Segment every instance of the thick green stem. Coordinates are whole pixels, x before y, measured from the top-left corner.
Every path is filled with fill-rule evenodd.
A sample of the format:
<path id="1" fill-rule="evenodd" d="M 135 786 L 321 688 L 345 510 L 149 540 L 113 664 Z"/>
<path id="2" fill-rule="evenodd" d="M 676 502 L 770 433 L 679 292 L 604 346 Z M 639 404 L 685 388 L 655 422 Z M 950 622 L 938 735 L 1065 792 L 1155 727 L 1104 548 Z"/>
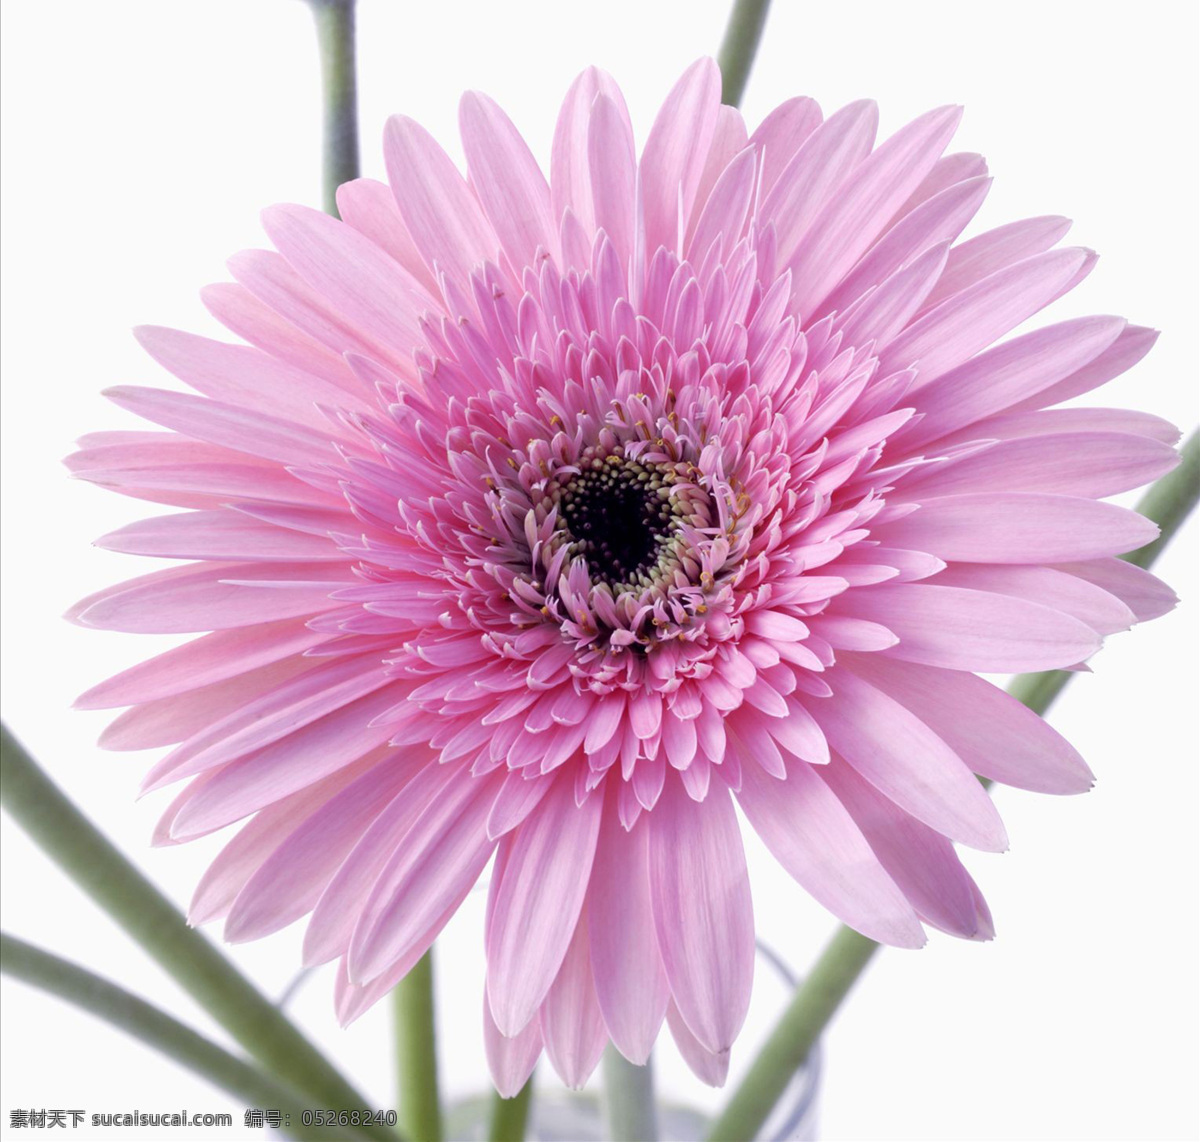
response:
<path id="1" fill-rule="evenodd" d="M 47 854 L 148 952 L 239 1043 L 272 1074 L 305 1094 L 313 1108 L 362 1108 L 369 1105 L 287 1018 L 197 931 L 189 927 L 181 913 L 84 817 L 5 728 L 0 728 L 0 795 L 4 807 Z M 394 1142 L 395 1134 L 383 1127 L 363 1127 L 363 1133 Z"/>
<path id="2" fill-rule="evenodd" d="M 771 0 L 735 0 L 726 27 L 718 55 L 718 61 L 722 77 L 722 103 L 735 107 L 740 104 L 754 59 L 762 36 Z"/>
<path id="3" fill-rule="evenodd" d="M 747 1142 L 754 1137 L 836 1010 L 879 947 L 877 943 L 844 926 L 839 929 L 802 983 L 742 1082 L 710 1129 L 708 1142 Z"/>
<path id="4" fill-rule="evenodd" d="M 767 1118 L 792 1077 L 879 945 L 844 926 L 839 930 L 801 986 L 744 1079 L 709 1132 L 709 1140 L 751 1140 Z M 1149 488 L 1136 506 L 1139 512 L 1160 526 L 1161 533 L 1157 540 L 1121 558 L 1148 569 L 1200 500 L 1200 433 L 1194 431 L 1182 448 L 1180 465 Z M 1008 691 L 1041 716 L 1077 672 L 1049 671 L 1015 677 Z"/>
<path id="5" fill-rule="evenodd" d="M 607 1137 L 614 1142 L 657 1142 L 658 1130 L 652 1063 L 648 1060 L 644 1066 L 637 1066 L 629 1062 L 610 1044 L 604 1053 L 604 1102 Z"/>
<path id="6" fill-rule="evenodd" d="M 498 1093 L 494 1097 L 489 1125 L 488 1142 L 525 1142 L 533 1090 L 533 1076 L 531 1075 L 517 1095 L 510 1099 L 502 1098 Z"/>
<path id="7" fill-rule="evenodd" d="M 285 1116 L 284 1134 L 290 1138 L 338 1141 L 346 1136 L 343 1128 L 304 1126 L 302 1117 L 306 1100 L 296 1092 L 135 995 L 81 967 L 9 935 L 0 932 L 0 971 L 61 999 L 96 1016 L 178 1062 L 255 1108 L 278 1110 Z"/>
<path id="8" fill-rule="evenodd" d="M 336 191 L 339 185 L 359 177 L 359 158 L 355 48 L 355 0 L 309 0 L 316 24 L 322 74 L 323 132 L 323 208 L 337 218 Z"/>
<path id="9" fill-rule="evenodd" d="M 431 949 L 397 985 L 393 992 L 398 1072 L 398 1111 L 401 1130 L 416 1142 L 441 1142 L 443 1130 L 437 1071 L 435 1011 L 433 992 L 433 954 Z"/>

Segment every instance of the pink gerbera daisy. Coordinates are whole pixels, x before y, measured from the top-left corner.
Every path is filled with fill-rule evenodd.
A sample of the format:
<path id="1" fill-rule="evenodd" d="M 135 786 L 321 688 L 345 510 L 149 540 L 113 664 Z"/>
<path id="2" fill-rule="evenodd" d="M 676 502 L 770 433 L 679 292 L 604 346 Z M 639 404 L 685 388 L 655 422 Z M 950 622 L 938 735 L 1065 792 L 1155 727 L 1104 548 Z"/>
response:
<path id="1" fill-rule="evenodd" d="M 992 934 L 987 909 L 953 844 L 1003 851 L 1005 829 L 976 775 L 1045 793 L 1083 792 L 1093 779 L 1077 753 L 1038 717 L 977 674 L 1080 665 L 1109 634 L 1169 609 L 1174 596 L 1150 575 L 1114 557 L 1154 538 L 1153 524 L 1099 498 L 1146 483 L 1174 465 L 1174 429 L 1154 417 L 1100 408 L 1047 408 L 1099 386 L 1143 357 L 1156 335 L 1113 316 L 1080 317 L 992 344 L 1078 283 L 1096 260 L 1087 249 L 1055 248 L 1067 221 L 1034 217 L 957 242 L 990 186 L 978 155 L 944 154 L 960 110 L 932 110 L 875 147 L 876 106 L 864 100 L 825 118 L 809 98 L 783 103 L 749 136 L 738 111 L 720 104 L 717 66 L 704 59 L 685 72 L 657 116 L 639 160 L 620 90 L 595 69 L 576 80 L 559 115 L 548 180 L 502 110 L 474 93 L 460 107 L 467 178 L 414 121 L 392 118 L 384 142 L 390 186 L 362 178 L 340 188 L 342 222 L 301 206 L 274 206 L 263 217 L 275 251 L 244 251 L 203 298 L 240 346 L 155 327 L 138 333 L 152 357 L 201 395 L 121 386 L 110 397 L 168 431 L 97 433 L 69 462 L 78 476 L 184 510 L 125 527 L 98 542 L 114 550 L 190 561 L 91 595 L 71 615 L 89 627 L 157 633 L 210 632 L 101 684 L 79 700 L 83 707 L 129 706 L 101 739 L 112 749 L 175 746 L 148 774 L 147 790 L 187 780 L 159 826 L 159 843 L 184 841 L 250 818 L 202 879 L 191 909 L 196 924 L 223 917 L 228 940 L 262 937 L 308 914 L 306 962 L 339 961 L 337 1012 L 349 1022 L 412 968 L 490 863 L 485 1030 L 497 1087 L 514 1094 L 543 1048 L 566 1083 L 583 1084 L 609 1040 L 634 1063 L 645 1062 L 664 1018 L 699 1076 L 719 1084 L 750 999 L 755 926 L 735 805 L 799 884 L 850 926 L 889 945 L 920 946 L 925 924 L 968 939 Z"/>

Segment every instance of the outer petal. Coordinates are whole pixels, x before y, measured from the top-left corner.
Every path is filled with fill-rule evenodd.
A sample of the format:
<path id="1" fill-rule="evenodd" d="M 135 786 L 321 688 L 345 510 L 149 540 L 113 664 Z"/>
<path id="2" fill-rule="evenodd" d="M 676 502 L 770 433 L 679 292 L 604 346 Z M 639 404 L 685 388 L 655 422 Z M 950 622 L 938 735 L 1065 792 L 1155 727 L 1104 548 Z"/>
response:
<path id="1" fill-rule="evenodd" d="M 783 781 L 769 777 L 759 765 L 745 765 L 738 800 L 750 822 L 776 858 L 811 895 L 847 924 L 875 940 L 896 946 L 919 947 L 925 943 L 924 932 L 909 902 L 882 866 L 850 814 L 810 765 L 792 762 Z"/>
<path id="2" fill-rule="evenodd" d="M 1087 250 L 1063 249 L 1036 256 L 997 272 L 933 308 L 891 344 L 879 360 L 881 377 L 919 362 L 918 387 L 923 386 L 980 351 L 1056 298 L 1075 281 L 1090 257 Z"/>
<path id="3" fill-rule="evenodd" d="M 399 757 L 394 749 L 383 747 L 383 757 L 376 765 L 334 795 L 325 793 L 318 808 L 292 830 L 282 834 L 283 839 L 243 886 L 231 908 L 223 935 L 228 942 L 240 942 L 264 936 L 289 924 L 311 910 L 341 864 L 380 813 L 421 770 L 418 760 Z M 292 797 L 304 796 L 307 790 Z"/>
<path id="4" fill-rule="evenodd" d="M 850 599 L 844 606 L 848 613 L 884 625 L 900 638 L 898 644 L 879 652 L 890 657 L 956 670 L 992 672 L 1019 672 L 1066 667 L 1085 660 L 1100 647 L 1100 636 L 1078 620 L 1042 604 L 1002 594 L 923 583 L 881 585 L 858 593 L 863 597 Z M 816 715 L 819 703 L 812 703 L 811 710 Z"/>
<path id="5" fill-rule="evenodd" d="M 604 815 L 587 900 L 592 973 L 601 1011 L 614 1045 L 635 1065 L 645 1064 L 661 1025 L 670 993 L 659 953 L 651 901 L 648 860 L 649 824 L 643 814 L 627 833 L 620 825 L 613 800 Z"/>
<path id="6" fill-rule="evenodd" d="M 821 723 L 832 746 L 870 783 L 896 804 L 943 835 L 984 850 L 1005 851 L 1008 841 L 994 804 L 960 758 L 914 713 L 843 666 L 828 676 L 836 691 L 830 700 L 813 704 L 814 717 Z"/>
<path id="7" fill-rule="evenodd" d="M 931 552 L 948 561 L 1008 563 L 1034 563 L 1075 561 L 1127 552 L 1154 540 L 1159 532 L 1156 525 L 1128 508 L 1075 496 L 1006 491 L 983 492 L 923 499 L 919 511 L 885 527 L 887 541 L 902 547 L 913 547 Z"/>
<path id="8" fill-rule="evenodd" d="M 484 1042 L 489 1070 L 497 1090 L 502 1098 L 510 1099 L 516 1096 L 529 1078 L 542 1051 L 542 1038 L 539 1020 L 531 1020 L 525 1028 L 514 1037 L 507 1038 L 500 1034 L 491 1015 L 490 1005 L 485 994 L 483 1006 Z"/>
<path id="9" fill-rule="evenodd" d="M 594 227 L 588 154 L 589 121 L 594 101 L 601 94 L 612 101 L 631 136 L 628 113 L 621 92 L 610 75 L 592 66 L 580 74 L 569 89 L 558 118 L 551 153 L 551 201 L 553 219 L 561 219 L 565 211 L 570 207 L 590 239 Z"/>
<path id="10" fill-rule="evenodd" d="M 672 778 L 650 816 L 649 862 L 651 894 L 658 941 L 674 1000 L 692 1032 L 707 1050 L 718 1054 L 727 1052 L 741 1027 L 748 1009 L 754 961 L 754 927 L 746 865 L 736 816 L 729 793 L 722 784 L 714 785 L 702 803 L 693 802 Z"/>
<path id="11" fill-rule="evenodd" d="M 533 266 L 538 247 L 551 254 L 557 246 L 558 227 L 551 218 L 550 189 L 528 146 L 508 117 L 491 99 L 476 92 L 464 94 L 459 110 L 459 119 L 471 183 L 504 249 L 514 266 Z"/>
<path id="12" fill-rule="evenodd" d="M 889 661 L 880 655 L 844 654 L 841 659 L 848 668 L 900 702 L 944 741 L 973 772 L 1000 782 L 1043 793 L 1063 794 L 1084 792 L 1091 787 L 1094 777 L 1076 750 L 1044 720 L 1000 688 L 973 674 Z"/>
<path id="13" fill-rule="evenodd" d="M 386 971 L 396 961 L 418 958 L 427 949 L 440 917 L 454 911 L 478 878 L 496 846 L 488 837 L 484 825 L 498 786 L 497 776 L 473 777 L 461 770 L 457 778 L 415 821 L 400 846 L 379 875 L 362 908 L 349 948 L 347 966 L 351 980 L 364 983 Z"/>
<path id="14" fill-rule="evenodd" d="M 897 209 L 923 179 L 949 141 L 961 117 L 961 108 L 948 107 L 929 112 L 900 130 L 868 156 L 807 231 L 789 261 L 794 283 L 793 305 L 800 312 L 809 314 L 870 246 Z"/>
<path id="15" fill-rule="evenodd" d="M 502 875 L 492 878 L 491 926 L 487 937 L 489 1003 L 500 1032 L 515 1035 L 525 1027 L 550 989 L 570 942 L 584 900 L 598 837 L 603 798 L 593 793 L 580 807 L 575 804 L 573 777 L 569 774 L 559 778 L 531 818 L 501 843 L 505 861 Z"/>
<path id="16" fill-rule="evenodd" d="M 439 267 L 461 282 L 466 280 L 477 262 L 495 256 L 497 241 L 480 208 L 463 178 L 443 150 L 420 125 L 403 116 L 394 116 L 388 121 L 385 131 L 385 156 L 389 182 L 408 230 L 427 265 L 432 269 Z"/>
<path id="17" fill-rule="evenodd" d="M 666 1017 L 671 1033 L 682 1056 L 694 1074 L 710 1087 L 723 1087 L 727 1078 L 730 1056 L 730 1051 L 711 1052 L 693 1035 L 673 1001 L 669 1004 Z"/>
<path id="18" fill-rule="evenodd" d="M 670 92 L 650 131 L 639 166 L 647 253 L 651 255 L 660 245 L 676 251 L 694 204 L 696 192 L 714 132 L 720 104 L 720 73 L 713 59 L 704 58 L 691 65 Z"/>
<path id="19" fill-rule="evenodd" d="M 979 925 L 970 879 L 947 839 L 908 815 L 876 790 L 849 765 L 837 762 L 821 770 L 820 777 L 833 791 L 862 831 L 878 859 L 917 913 L 942 929 L 969 938 L 977 933 Z"/>
<path id="20" fill-rule="evenodd" d="M 588 945 L 588 923 L 586 912 L 580 914 L 575 933 L 554 982 L 541 1006 L 539 1019 L 546 1053 L 563 1082 L 572 1089 L 581 1090 L 599 1062 L 608 1038 L 593 984 Z"/>

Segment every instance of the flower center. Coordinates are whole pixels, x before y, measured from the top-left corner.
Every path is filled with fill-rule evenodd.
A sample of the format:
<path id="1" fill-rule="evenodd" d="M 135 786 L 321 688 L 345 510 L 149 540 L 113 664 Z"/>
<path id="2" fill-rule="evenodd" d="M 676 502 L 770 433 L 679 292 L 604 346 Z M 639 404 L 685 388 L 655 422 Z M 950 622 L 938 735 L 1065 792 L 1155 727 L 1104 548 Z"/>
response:
<path id="1" fill-rule="evenodd" d="M 687 464 L 636 459 L 626 455 L 619 446 L 611 450 L 586 448 L 577 466 L 553 480 L 547 492 L 560 511 L 556 527 L 569 540 L 571 553 L 585 558 L 592 584 L 605 583 L 614 594 L 670 584 L 681 567 L 684 544 L 680 535 L 685 526 L 700 527 L 709 525 L 708 497 L 690 481 Z"/>

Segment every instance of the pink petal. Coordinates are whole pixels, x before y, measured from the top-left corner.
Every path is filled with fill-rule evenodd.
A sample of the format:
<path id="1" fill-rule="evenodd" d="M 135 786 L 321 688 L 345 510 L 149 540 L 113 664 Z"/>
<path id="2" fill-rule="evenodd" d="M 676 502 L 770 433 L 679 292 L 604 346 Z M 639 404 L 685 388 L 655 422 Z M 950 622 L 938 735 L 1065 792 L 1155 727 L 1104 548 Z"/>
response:
<path id="1" fill-rule="evenodd" d="M 393 116 L 386 124 L 384 144 L 388 180 L 407 228 L 427 265 L 432 269 L 438 267 L 464 282 L 476 264 L 496 255 L 496 239 L 469 187 L 450 159 L 423 127 L 404 116 Z"/>
<path id="2" fill-rule="evenodd" d="M 1113 595 L 1081 578 L 1047 567 L 1035 566 L 970 564 L 955 564 L 931 581 L 931 585 L 961 587 L 1009 595 L 1056 609 L 1077 619 L 1103 636 L 1130 629 L 1136 621 L 1133 611 Z"/>
<path id="3" fill-rule="evenodd" d="M 978 930 L 976 909 L 970 879 L 947 839 L 902 811 L 895 804 L 879 793 L 850 766 L 839 761 L 822 770 L 821 777 L 852 817 L 882 866 L 916 913 L 942 929 L 968 939 Z"/>
<path id="4" fill-rule="evenodd" d="M 532 817 L 500 843 L 506 860 L 502 877 L 492 877 L 492 920 L 487 939 L 489 1003 L 499 1030 L 514 1035 L 526 1026 L 545 997 L 564 958 L 584 900 L 596 846 L 603 800 L 595 794 L 576 807 L 571 774 L 560 777 Z"/>
<path id="5" fill-rule="evenodd" d="M 965 289 L 1000 269 L 1051 249 L 1070 229 L 1070 220 L 1057 216 L 1043 216 L 1007 224 L 963 242 L 952 253 L 942 283 L 928 301 L 931 308 L 952 295 Z"/>
<path id="6" fill-rule="evenodd" d="M 221 851 L 198 883 L 188 913 L 189 924 L 196 926 L 224 916 L 243 887 L 278 846 L 282 837 L 362 771 L 361 765 L 334 775 L 319 784 L 300 791 L 265 810 L 243 827 Z"/>
<path id="7" fill-rule="evenodd" d="M 587 147 L 590 195 L 596 228 L 604 230 L 612 243 L 623 268 L 628 266 L 633 255 L 635 224 L 634 214 L 636 170 L 633 137 L 626 118 L 613 100 L 604 95 L 598 95 L 593 107 L 588 130 Z"/>
<path id="8" fill-rule="evenodd" d="M 1010 406 L 1009 411 L 1046 407 L 1093 390 L 1126 371 L 1141 360 L 1157 341 L 1158 331 L 1140 326 L 1126 326 L 1116 340 L 1101 354 L 1063 379 L 1035 394 Z"/>
<path id="9" fill-rule="evenodd" d="M 328 595 L 340 585 L 336 580 L 349 581 L 344 569 L 335 565 L 259 563 L 248 564 L 206 563 L 164 570 L 135 578 L 81 600 L 65 615 L 71 621 L 94 628 L 145 633 L 189 633 L 228 629 L 314 614 L 337 605 Z M 287 589 L 278 589 L 270 584 L 290 579 Z M 252 585 L 256 579 L 265 581 L 261 588 Z"/>
<path id="10" fill-rule="evenodd" d="M 488 838 L 484 825 L 499 784 L 494 776 L 470 778 L 461 772 L 412 824 L 398 848 L 380 872 L 360 912 L 348 950 L 347 969 L 352 982 L 367 982 L 401 960 L 417 961 L 437 933 L 440 917 L 452 915 L 475 883 L 492 854 L 496 842 Z"/>
<path id="11" fill-rule="evenodd" d="M 879 375 L 884 376 L 914 364 L 919 366 L 917 387 L 925 385 L 966 360 L 1054 300 L 1075 279 L 1089 258 L 1087 250 L 1063 249 L 1036 256 L 999 271 L 932 308 L 892 343 L 880 357 Z"/>
<path id="12" fill-rule="evenodd" d="M 345 390 L 305 371 L 286 364 L 253 347 L 227 344 L 173 329 L 147 325 L 135 328 L 135 334 L 142 347 L 161 365 L 198 392 L 222 402 L 309 426 L 329 435 L 339 432 L 318 409 L 317 404 L 335 405 L 352 403 L 357 407 L 367 407 L 361 402 L 352 400 Z"/>
<path id="13" fill-rule="evenodd" d="M 908 449 L 1009 408 L 1013 404 L 1050 387 L 1104 355 L 1126 327 L 1123 319 L 1115 317 L 1083 317 L 1043 328 L 1007 341 L 981 354 L 922 387 L 914 402 L 925 419 L 898 434 Z M 987 437 L 981 424 L 977 436 Z"/>
<path id="14" fill-rule="evenodd" d="M 712 1087 L 723 1087 L 727 1078 L 730 1056 L 729 1048 L 715 1053 L 708 1050 L 691 1032 L 673 1000 L 668 1006 L 666 1017 L 673 1038 L 687 1065 L 701 1081 Z"/>
<path id="15" fill-rule="evenodd" d="M 294 269 L 336 309 L 373 337 L 402 355 L 424 341 L 415 314 L 427 295 L 415 280 L 399 264 L 358 231 L 323 212 L 301 206 L 289 205 L 268 208 L 262 215 L 263 225 L 272 241 Z"/>
<path id="16" fill-rule="evenodd" d="M 909 710 L 943 740 L 973 772 L 1010 785 L 1039 792 L 1062 794 L 1085 792 L 1091 787 L 1093 775 L 1077 752 L 1047 722 L 998 687 L 972 674 L 905 663 L 891 662 L 877 655 L 846 655 L 842 660 L 855 674 L 871 681 Z"/>
<path id="17" fill-rule="evenodd" d="M 900 205 L 925 177 L 952 136 L 961 117 L 961 107 L 944 107 L 927 113 L 894 134 L 862 162 L 806 232 L 788 262 L 794 282 L 793 306 L 801 313 L 810 313 L 871 245 Z"/>
<path id="18" fill-rule="evenodd" d="M 314 966 L 341 955 L 346 951 L 363 902 L 390 858 L 414 823 L 429 805 L 434 803 L 454 778 L 464 775 L 461 767 L 443 766 L 430 760 L 428 750 L 422 749 L 413 763 L 421 768 L 387 804 L 363 834 L 321 895 L 311 917 L 304 939 L 303 955 L 305 966 Z"/>
<path id="19" fill-rule="evenodd" d="M 775 222 L 779 256 L 784 264 L 821 210 L 854 169 L 870 153 L 878 121 L 878 109 L 871 100 L 852 103 L 841 109 L 814 130 L 800 147 L 765 198 L 760 212 L 761 220 Z"/>
<path id="20" fill-rule="evenodd" d="M 128 669 L 85 692 L 73 704 L 80 709 L 99 709 L 149 702 L 203 687 L 302 652 L 326 640 L 328 636 L 310 630 L 299 620 L 285 620 L 280 622 L 248 626 L 215 633 L 193 640 Z"/>
<path id="21" fill-rule="evenodd" d="M 813 704 L 813 711 L 835 750 L 878 790 L 905 811 L 947 837 L 986 851 L 1005 851 L 1008 840 L 994 804 L 962 760 L 914 713 L 843 666 L 829 678 L 835 690 L 833 699 Z"/>
<path id="22" fill-rule="evenodd" d="M 899 644 L 879 652 L 890 657 L 951 669 L 1001 673 L 1054 669 L 1085 660 L 1099 648 L 1101 638 L 1082 622 L 1047 606 L 1007 595 L 948 586 L 916 583 L 878 586 L 860 592 L 846 606 L 855 616 L 882 624 L 899 637 Z M 823 703 L 812 703 L 814 716 Z"/>
<path id="23" fill-rule="evenodd" d="M 604 814 L 587 899 L 591 961 L 596 993 L 608 1032 L 616 1048 L 635 1065 L 643 1065 L 648 1059 L 667 1007 L 669 991 L 657 944 L 650 895 L 648 859 L 649 826 L 643 814 L 627 833 L 611 806 Z"/>
<path id="24" fill-rule="evenodd" d="M 841 311 L 876 284 L 900 269 L 929 248 L 956 237 L 976 213 L 990 188 L 991 180 L 981 177 L 953 184 L 915 209 L 892 226 L 858 262 L 820 306 L 821 313 Z"/>
<path id="25" fill-rule="evenodd" d="M 759 766 L 745 766 L 738 801 L 754 829 L 784 868 L 819 902 L 847 924 L 871 938 L 898 947 L 921 947 L 926 939 L 911 905 L 883 867 L 846 809 L 812 768 L 802 763 L 792 763 L 783 781 L 768 776 Z"/>
<path id="26" fill-rule="evenodd" d="M 225 925 L 224 939 L 236 943 L 259 938 L 288 925 L 314 908 L 336 871 L 387 805 L 422 771 L 419 763 L 385 746 L 380 761 L 333 796 L 324 796 L 316 810 L 290 831 L 244 885 L 232 905 Z M 276 809 L 265 809 L 260 817 Z"/>
<path id="27" fill-rule="evenodd" d="M 1153 619 L 1169 612 L 1178 602 L 1178 597 L 1171 588 L 1147 571 L 1118 558 L 1107 557 L 1088 561 L 1058 564 L 1058 569 L 1084 579 L 1112 594 L 1129 607 L 1139 622 Z"/>
<path id="28" fill-rule="evenodd" d="M 988 491 L 1000 486 L 1009 492 L 1041 492 L 1098 499 L 1148 484 L 1176 466 L 1179 456 L 1168 444 L 1131 433 L 1094 432 L 1049 434 L 1003 441 L 983 451 L 921 473 L 905 483 L 905 493 L 920 486 L 939 496 Z"/>
<path id="29" fill-rule="evenodd" d="M 585 912 L 580 915 L 575 932 L 554 982 L 540 1008 L 540 1027 L 547 1057 L 566 1086 L 576 1090 L 582 1089 L 599 1062 L 608 1038 L 593 984 L 590 960 L 587 916 Z"/>
<path id="30" fill-rule="evenodd" d="M 425 264 L 403 221 L 388 184 L 366 178 L 358 178 L 342 184 L 337 190 L 338 211 L 343 221 L 364 235 L 389 254 L 435 298 L 439 293 L 436 281 Z"/>
<path id="31" fill-rule="evenodd" d="M 258 751 L 228 764 L 196 794 L 176 819 L 172 835 L 177 838 L 200 834 L 231 823 L 343 767 L 386 741 L 392 731 L 388 726 L 363 729 L 395 699 L 386 692 L 365 697 Z"/>
<path id="32" fill-rule="evenodd" d="M 308 561 L 319 560 L 344 560 L 345 556 L 331 541 L 271 526 L 228 510 L 188 512 L 139 521 L 109 533 L 93 542 L 97 546 L 111 551 L 180 559 L 203 559 L 245 561 L 282 560 Z"/>
<path id="33" fill-rule="evenodd" d="M 207 729 L 243 706 L 310 668 L 312 662 L 298 653 L 224 679 L 189 689 L 183 693 L 135 705 L 112 721 L 98 739 L 102 748 L 115 750 L 144 749 L 181 742 Z"/>
<path id="34" fill-rule="evenodd" d="M 463 95 L 459 109 L 459 121 L 471 183 L 502 246 L 515 266 L 533 266 L 538 248 L 551 253 L 556 249 L 558 228 L 551 216 L 549 185 L 527 145 L 508 117 L 490 98 L 476 92 Z"/>
<path id="35" fill-rule="evenodd" d="M 702 258 L 715 239 L 720 238 L 724 240 L 723 250 L 730 251 L 741 235 L 754 192 L 757 170 L 755 153 L 747 148 L 728 165 L 715 184 L 701 211 L 688 247 L 691 258 Z"/>
<path id="36" fill-rule="evenodd" d="M 500 1098 L 511 1099 L 517 1095 L 528 1080 L 542 1052 L 542 1038 L 539 1020 L 533 1019 L 515 1037 L 505 1038 L 498 1030 L 492 1017 L 489 1003 L 485 994 L 483 1006 L 484 1042 L 489 1071 Z"/>
<path id="37" fill-rule="evenodd" d="M 730 796 L 722 785 L 714 785 L 702 803 L 694 802 L 673 779 L 667 785 L 650 818 L 649 859 L 651 897 L 659 946 L 673 998 L 693 1034 L 708 1049 L 719 1054 L 728 1050 L 743 1024 L 748 1008 L 753 974 L 754 928 L 747 872 L 737 820 Z"/>
<path id="38" fill-rule="evenodd" d="M 878 531 L 889 543 L 926 550 L 948 561 L 1019 563 L 1077 561 L 1129 551 L 1153 541 L 1159 532 L 1156 525 L 1130 509 L 1081 497 L 1027 492 L 983 492 L 924 499 L 920 510 Z"/>
<path id="39" fill-rule="evenodd" d="M 328 433 L 320 434 L 292 422 L 229 404 L 181 393 L 129 386 L 118 386 L 105 391 L 105 395 L 119 406 L 153 422 L 200 440 L 288 465 L 328 463 L 337 457 Z"/>
<path id="40" fill-rule="evenodd" d="M 761 189 L 764 195 L 768 194 L 801 145 L 823 121 L 820 107 L 813 99 L 806 97 L 793 97 L 773 109 L 751 135 L 749 142 L 762 157 Z"/>
<path id="41" fill-rule="evenodd" d="M 556 125 L 551 154 L 551 196 L 552 218 L 560 219 L 568 208 L 572 210 L 589 238 L 594 230 L 588 145 L 589 121 L 597 95 L 603 95 L 613 103 L 630 136 L 628 112 L 619 89 L 611 77 L 600 69 L 592 67 L 582 72 L 572 84 L 562 106 Z"/>
<path id="42" fill-rule="evenodd" d="M 682 236 L 680 223 L 686 224 L 692 210 L 699 181 L 715 128 L 720 101 L 720 74 L 715 62 L 709 58 L 702 58 L 691 65 L 669 93 L 652 126 L 645 145 L 639 167 L 647 251 L 651 254 L 660 246 L 676 251 Z"/>

